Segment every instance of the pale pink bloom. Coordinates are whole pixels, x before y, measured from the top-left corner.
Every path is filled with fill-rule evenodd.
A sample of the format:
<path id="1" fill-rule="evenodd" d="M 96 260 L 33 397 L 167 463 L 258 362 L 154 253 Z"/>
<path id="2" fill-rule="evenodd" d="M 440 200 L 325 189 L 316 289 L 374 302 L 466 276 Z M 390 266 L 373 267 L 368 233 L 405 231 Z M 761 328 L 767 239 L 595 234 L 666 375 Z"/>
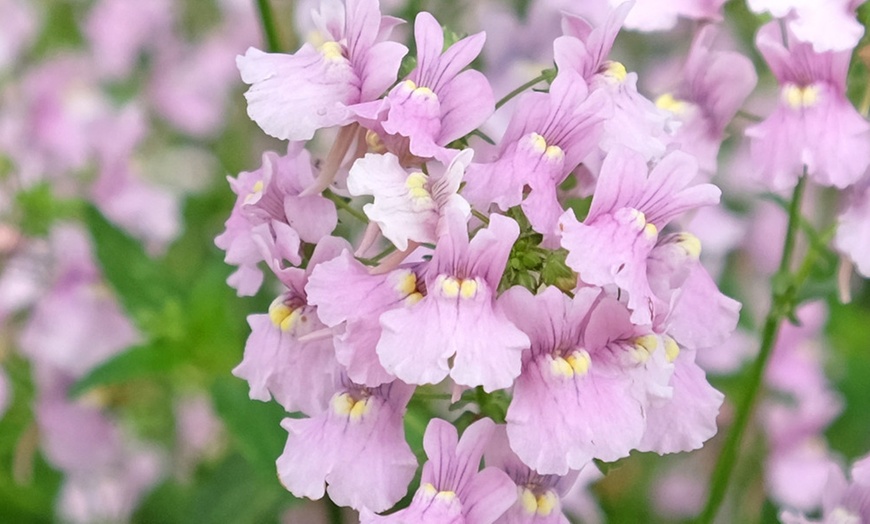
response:
<path id="1" fill-rule="evenodd" d="M 361 513 L 361 524 L 493 524 L 516 500 L 516 488 L 506 473 L 492 466 L 479 471 L 480 462 L 495 425 L 489 418 L 483 418 L 470 425 L 459 440 L 456 428 L 442 419 L 435 418 L 430 421 L 425 433 L 423 445 L 429 460 L 424 464 L 420 485 L 409 507 L 387 516 L 378 516 L 367 510 Z"/>
<path id="2" fill-rule="evenodd" d="M 314 268 L 306 288 L 309 303 L 317 307 L 317 313 L 323 323 L 335 330 L 334 339 L 336 360 L 346 369 L 349 378 L 356 383 L 374 387 L 396 378 L 384 369 L 379 360 L 376 349 L 382 330 L 379 320 L 381 314 L 392 309 L 404 307 L 405 303 L 418 299 L 423 281 L 413 267 L 403 267 L 384 274 L 370 274 L 367 268 L 357 261 L 349 251 L 345 250 L 337 257 Z"/>
<path id="3" fill-rule="evenodd" d="M 333 344 L 331 337 L 316 337 L 310 340 L 300 338 L 327 327 L 318 319 L 316 306 L 308 304 L 305 289 L 310 274 L 320 263 L 333 259 L 350 246 L 342 239 L 327 236 L 317 245 L 306 269 L 290 268 L 281 273 L 282 282 L 288 289 L 273 301 L 267 314 L 249 315 L 248 322 L 253 330 L 247 341 L 242 362 L 233 369 L 233 374 L 246 380 L 250 387 L 249 395 L 253 399 L 268 401 L 272 396 L 289 412 L 300 411 L 309 415 L 320 414 L 327 406 L 328 400 L 334 391 L 341 371 L 335 359 Z"/>
<path id="4" fill-rule="evenodd" d="M 568 495 L 577 480 L 579 471 L 569 471 L 567 475 L 543 475 L 530 468 L 519 459 L 510 447 L 504 425 L 498 425 L 495 429 L 485 452 L 485 462 L 488 467 L 496 467 L 507 473 L 516 486 L 517 494 L 516 502 L 494 524 L 570 524 L 562 510 L 562 499 Z"/>
<path id="5" fill-rule="evenodd" d="M 746 129 L 757 174 L 771 188 L 777 190 L 793 187 L 805 168 L 809 177 L 819 184 L 844 188 L 854 183 L 865 173 L 870 162 L 870 123 L 860 116 L 846 97 L 846 78 L 851 54 L 850 50 L 835 52 L 816 53 L 810 44 L 799 42 L 792 34 L 787 44 L 782 43 L 783 35 L 777 23 L 771 22 L 761 28 L 756 37 L 756 43 L 780 85 L 780 102 L 775 111 L 762 122 Z"/>
<path id="6" fill-rule="evenodd" d="M 654 294 L 647 273 L 647 260 L 658 238 L 659 231 L 680 214 L 697 207 L 718 203 L 720 191 L 711 184 L 690 185 L 697 174 L 697 164 L 693 157 L 678 151 L 669 154 L 649 170 L 643 156 L 633 151 L 620 148 L 610 153 L 604 161 L 589 213 L 583 223 L 577 221 L 571 209 L 559 219 L 562 233 L 562 246 L 568 250 L 567 264 L 578 273 L 581 280 L 589 284 L 600 286 L 614 285 L 628 293 L 628 306 L 632 311 L 632 321 L 639 324 L 650 324 L 655 316 L 667 310 L 668 305 Z"/>
<path id="7" fill-rule="evenodd" d="M 0 35 L 0 71 L 13 65 L 20 55 L 32 42 L 37 32 L 39 19 L 32 4 L 27 0 L 1 0 L 0 5 L 0 20 L 3 20 L 3 31 Z"/>
<path id="8" fill-rule="evenodd" d="M 710 20 L 717 21 L 722 19 L 722 7 L 727 0 L 635 0 L 634 5 L 625 20 L 625 28 L 642 31 L 661 31 L 673 29 L 680 17 L 698 20 Z M 609 0 L 611 5 L 616 6 L 630 2 L 626 0 Z"/>
<path id="9" fill-rule="evenodd" d="M 414 389 L 398 380 L 375 388 L 365 388 L 345 380 L 332 397 L 327 410 L 313 418 L 299 419 L 284 419 L 281 424 L 289 433 L 284 451 L 277 461 L 278 475 L 283 485 L 297 497 L 320 499 L 326 491 L 336 504 L 362 510 L 382 511 L 388 509 L 404 495 L 417 467 L 417 461 L 404 437 L 403 416 Z"/>
<path id="10" fill-rule="evenodd" d="M 99 174 L 91 189 L 91 198 L 100 210 L 107 218 L 127 231 L 133 236 L 143 240 L 151 252 L 161 252 L 181 232 L 181 197 L 170 190 L 144 179 L 141 166 L 135 157 L 136 150 L 142 143 L 148 130 L 144 114 L 135 106 L 127 106 L 114 118 L 104 120 L 95 130 L 95 136 L 100 138 L 96 147 Z"/>
<path id="11" fill-rule="evenodd" d="M 379 226 L 383 235 L 393 243 L 399 251 L 406 251 L 409 241 L 417 243 L 435 243 L 439 233 L 444 227 L 443 222 L 445 214 L 455 212 L 466 221 L 470 215 L 470 207 L 467 201 L 457 193 L 473 154 L 473 150 L 466 149 L 456 155 L 447 165 L 436 161 L 428 163 L 425 172 L 419 169 L 407 170 L 401 166 L 397 157 L 391 153 L 381 155 L 369 154 L 355 162 L 351 168 L 347 181 L 348 192 L 354 196 L 374 195 L 374 202 L 364 206 L 363 210 L 368 217 Z"/>
<path id="12" fill-rule="evenodd" d="M 172 2 L 168 0 L 151 0 L 144 2 L 136 0 L 100 0 L 90 10 L 84 24 L 84 29 L 94 57 L 94 62 L 102 74 L 111 79 L 124 78 L 131 74 L 141 54 L 145 51 L 151 51 L 153 46 L 172 37 L 173 26 L 175 15 Z"/>
<path id="13" fill-rule="evenodd" d="M 310 155 L 300 142 L 288 145 L 288 153 L 283 157 L 269 151 L 263 154 L 261 169 L 240 173 L 237 179 L 227 178 L 237 198 L 232 212 L 225 225 L 225 231 L 215 239 L 215 244 L 226 252 L 225 262 L 238 266 L 238 270 L 228 278 L 228 282 L 241 295 L 253 295 L 260 287 L 264 276 L 257 265 L 264 260 L 280 279 L 286 271 L 284 261 L 294 264 L 301 263 L 300 248 L 301 242 L 316 243 L 335 228 L 337 216 L 334 204 L 320 195 L 299 196 L 313 182 L 315 177 Z"/>
<path id="14" fill-rule="evenodd" d="M 626 70 L 622 64 L 607 59 L 617 35 L 631 5 L 623 4 L 612 11 L 602 25 L 593 28 L 584 18 L 566 14 L 563 23 L 564 35 L 554 41 L 554 58 L 560 71 L 573 70 L 586 80 L 592 92 L 600 90 L 610 98 L 614 109 L 612 118 L 605 120 L 603 136 L 598 147 L 605 153 L 620 147 L 626 147 L 641 153 L 646 160 L 660 159 L 666 152 L 672 125 L 670 113 L 660 109 L 637 91 L 637 74 Z"/>
<path id="15" fill-rule="evenodd" d="M 826 320 L 826 312 L 823 302 L 803 304 L 796 312 L 802 326 L 787 324 L 783 326 L 765 372 L 765 384 L 775 394 L 768 396 L 760 407 L 760 419 L 767 435 L 770 451 L 765 464 L 765 477 L 771 497 L 781 505 L 801 511 L 811 511 L 822 505 L 826 472 L 834 463 L 823 437 L 823 432 L 832 423 L 842 410 L 842 401 L 837 393 L 832 390 L 824 371 L 822 357 L 823 353 L 818 341 Z"/>
<path id="16" fill-rule="evenodd" d="M 645 430 L 647 408 L 653 400 L 669 398 L 673 392 L 668 385 L 673 369 L 662 350 L 663 340 L 648 328 L 634 326 L 624 305 L 611 298 L 603 296 L 598 288 L 580 288 L 573 299 L 551 287 L 534 296 L 523 288 L 516 287 L 506 292 L 504 299 L 509 316 L 531 339 L 531 351 L 524 353 L 522 373 L 516 382 L 513 399 L 507 413 L 507 429 L 512 448 L 525 463 L 540 473 L 564 475 L 571 469 L 581 469 L 595 457 L 609 462 L 625 456 L 638 445 Z"/>
<path id="17" fill-rule="evenodd" d="M 870 183 L 864 182 L 853 187 L 847 195 L 846 208 L 839 216 L 837 232 L 834 241 L 834 246 L 841 252 L 845 254 L 851 259 L 859 273 L 865 277 L 870 278 L 870 233 Z"/>
<path id="18" fill-rule="evenodd" d="M 80 377 L 95 366 L 139 341 L 138 333 L 100 277 L 92 257 L 90 241 L 80 229 L 67 225 L 56 226 L 51 235 L 52 249 L 58 263 L 52 287 L 36 304 L 20 336 L 20 350 L 33 361 L 61 370 L 69 376 Z"/>
<path id="19" fill-rule="evenodd" d="M 463 193 L 477 208 L 486 209 L 493 202 L 503 211 L 520 204 L 534 229 L 544 235 L 549 244 L 558 245 L 556 229 L 559 217 L 563 211 L 557 197 L 557 188 L 585 157 L 595 151 L 602 132 L 602 122 L 612 115 L 610 101 L 600 90 L 589 95 L 584 80 L 573 71 L 559 73 L 547 93 L 526 93 L 519 100 L 495 158 L 492 162 L 473 164 L 469 167 L 468 180 Z M 524 196 L 526 186 L 532 190 Z"/>
<path id="20" fill-rule="evenodd" d="M 425 158 L 435 157 L 446 162 L 454 155 L 444 147 L 469 133 L 481 125 L 494 112 L 494 100 L 492 90 L 486 77 L 478 71 L 471 69 L 463 70 L 479 55 L 485 40 L 485 33 L 478 33 L 459 40 L 444 51 L 444 37 L 442 27 L 431 14 L 425 11 L 418 14 L 415 23 L 415 38 L 417 46 L 417 65 L 407 78 L 392 88 L 384 100 L 370 104 L 361 111 L 364 125 L 379 133 L 387 148 L 401 157 L 406 149 L 414 156 Z"/>
<path id="21" fill-rule="evenodd" d="M 95 522 L 122 522 L 129 521 L 142 499 L 160 480 L 163 475 L 165 459 L 160 451 L 140 443 L 133 442 L 129 444 L 117 461 L 109 467 L 80 474 L 68 473 L 60 489 L 57 511 L 62 522 L 89 524 Z M 93 446 L 100 442 L 92 442 Z"/>
<path id="22" fill-rule="evenodd" d="M 855 11 L 866 0 L 747 0 L 748 7 L 757 13 L 768 11 L 773 17 L 785 19 L 789 29 L 800 41 L 810 43 L 816 52 L 853 50 L 856 46 L 864 33 L 864 27 L 857 19 Z"/>
<path id="23" fill-rule="evenodd" d="M 245 94 L 248 104 L 248 114 L 266 133 L 279 139 L 310 140 L 317 129 L 348 124 L 356 119 L 351 110 L 354 105 L 375 100 L 394 83 L 402 58 L 408 51 L 403 45 L 385 40 L 399 20 L 381 16 L 377 0 L 347 0 L 346 5 L 335 0 L 329 0 L 321 3 L 321 12 L 314 18 L 325 40 L 317 47 L 307 42 L 293 55 L 265 53 L 252 47 L 236 60 L 243 80 L 252 87 Z"/>
<path id="24" fill-rule="evenodd" d="M 447 231 L 439 238 L 434 255 L 426 270 L 425 285 L 426 295 L 406 306 L 385 312 L 380 317 L 383 333 L 377 347 L 381 363 L 387 371 L 407 382 L 417 384 L 438 383 L 449 375 L 458 384 L 471 387 L 482 386 L 487 392 L 509 387 L 520 371 L 521 351 L 528 346 L 528 338 L 509 321 L 496 298 L 498 288 L 510 250 L 520 231 L 515 221 L 502 215 L 492 214 L 488 227 L 479 231 L 469 243 L 466 222 L 460 215 L 447 215 Z"/>
<path id="25" fill-rule="evenodd" d="M 696 35 L 684 67 L 682 79 L 672 93 L 665 93 L 656 100 L 656 105 L 671 112 L 681 123 L 674 133 L 672 140 L 680 149 L 696 156 L 702 170 L 712 174 L 717 171 L 717 157 L 720 145 L 725 137 L 725 130 L 757 82 L 757 76 L 750 60 L 737 52 L 711 50 L 713 42 L 718 33 L 714 26 L 705 26 Z"/>
<path id="26" fill-rule="evenodd" d="M 784 511 L 779 515 L 784 524 L 808 524 L 812 523 L 835 524 L 854 524 L 870 521 L 870 457 L 866 456 L 854 462 L 849 480 L 840 466 L 832 465 L 828 468 L 828 473 L 823 495 L 821 520 L 810 519 L 793 511 Z"/>
<path id="27" fill-rule="evenodd" d="M 93 159 L 101 138 L 96 131 L 101 123 L 112 114 L 111 102 L 99 88 L 93 62 L 83 55 L 62 54 L 45 61 L 26 73 L 19 84 L 11 87 L 4 100 L 2 146 L 16 163 L 22 183 L 28 187 L 41 180 L 53 179 L 55 190 L 62 195 L 80 195 L 80 181 L 70 178 L 68 173 L 86 168 Z"/>

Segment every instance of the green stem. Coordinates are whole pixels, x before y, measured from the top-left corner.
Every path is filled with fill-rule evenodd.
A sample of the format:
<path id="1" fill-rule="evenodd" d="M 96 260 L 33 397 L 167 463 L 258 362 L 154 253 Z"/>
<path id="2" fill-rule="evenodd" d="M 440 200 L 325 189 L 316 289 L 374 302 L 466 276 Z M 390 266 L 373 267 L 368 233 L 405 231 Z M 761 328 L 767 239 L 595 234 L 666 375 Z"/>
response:
<path id="1" fill-rule="evenodd" d="M 751 369 L 749 380 L 743 397 L 738 405 L 735 419 L 726 438 L 711 477 L 710 490 L 706 504 L 698 520 L 701 524 L 709 524 L 713 522 L 724 499 L 733 470 L 737 461 L 742 439 L 753 411 L 754 405 L 761 387 L 765 368 L 776 342 L 782 320 L 790 316 L 795 292 L 790 272 L 794 252 L 796 235 L 801 219 L 800 209 L 806 182 L 806 170 L 795 188 L 789 209 L 789 220 L 779 270 L 772 289 L 770 309 L 765 319 L 759 353 Z M 781 285 L 784 278 L 788 278 L 789 285 Z"/>
<path id="2" fill-rule="evenodd" d="M 274 18 L 274 14 L 268 0 L 256 0 L 257 7 L 260 20 L 263 30 L 268 50 L 273 53 L 280 52 L 282 48 L 278 31 Z"/>
<path id="3" fill-rule="evenodd" d="M 325 189 L 322 194 L 326 198 L 332 201 L 338 208 L 342 209 L 355 218 L 365 223 L 369 222 L 368 217 L 362 212 L 353 207 L 342 197 L 336 194 L 329 189 Z"/>
<path id="4" fill-rule="evenodd" d="M 373 266 L 377 265 L 379 261 L 388 255 L 396 251 L 396 247 L 393 245 L 391 245 L 373 257 L 368 259 L 362 258 L 357 259 L 366 265 Z"/>
<path id="5" fill-rule="evenodd" d="M 541 82 L 551 78 L 552 74 L 545 71 L 537 77 L 515 89 L 506 95 L 495 104 L 495 109 L 497 110 L 509 101 L 518 95 L 530 88 Z"/>
<path id="6" fill-rule="evenodd" d="M 738 110 L 736 115 L 752 122 L 760 122 L 764 119 L 759 116 L 742 110 Z"/>
<path id="7" fill-rule="evenodd" d="M 489 217 L 481 212 L 475 209 L 472 209 L 471 212 L 473 216 L 477 218 L 482 222 L 487 225 L 489 224 Z"/>

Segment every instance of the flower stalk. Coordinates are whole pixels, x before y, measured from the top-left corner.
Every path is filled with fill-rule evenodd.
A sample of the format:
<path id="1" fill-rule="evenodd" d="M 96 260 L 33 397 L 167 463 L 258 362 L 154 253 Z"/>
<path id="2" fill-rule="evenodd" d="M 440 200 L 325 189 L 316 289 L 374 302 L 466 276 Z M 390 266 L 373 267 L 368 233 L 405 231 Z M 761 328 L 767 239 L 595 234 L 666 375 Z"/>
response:
<path id="1" fill-rule="evenodd" d="M 764 323 L 759 353 L 752 367 L 744 395 L 738 406 L 735 419 L 726 438 L 712 474 L 708 499 L 698 521 L 702 524 L 708 524 L 713 522 L 724 499 L 736 463 L 744 434 L 755 407 L 756 400 L 760 391 L 765 370 L 775 344 L 783 320 L 792 316 L 796 293 L 794 276 L 790 271 L 794 256 L 796 236 L 800 225 L 801 217 L 800 210 L 806 184 L 806 168 L 794 190 L 789 207 L 789 218 L 783 250 L 778 271 L 774 278 L 771 295 L 771 305 Z"/>

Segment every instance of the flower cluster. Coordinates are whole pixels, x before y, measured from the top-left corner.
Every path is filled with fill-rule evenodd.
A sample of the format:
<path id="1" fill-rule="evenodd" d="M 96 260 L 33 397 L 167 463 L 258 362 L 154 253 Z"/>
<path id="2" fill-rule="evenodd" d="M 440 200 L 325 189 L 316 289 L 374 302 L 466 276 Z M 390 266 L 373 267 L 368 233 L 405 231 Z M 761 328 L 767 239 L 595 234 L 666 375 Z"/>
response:
<path id="1" fill-rule="evenodd" d="M 726 126 L 756 82 L 750 63 L 735 53 L 710 51 L 711 32 L 699 34 L 686 69 L 686 84 L 658 105 L 638 92 L 636 75 L 607 56 L 631 4 L 612 10 L 598 27 L 575 15 L 564 15 L 564 33 L 552 43 L 557 69 L 545 71 L 537 91 L 523 94 L 512 104 L 497 145 L 481 129 L 495 113 L 494 91 L 485 75 L 471 68 L 485 44 L 484 33 L 456 38 L 425 11 L 414 19 L 415 55 L 389 37 L 399 20 L 382 15 L 377 0 L 348 0 L 343 4 L 325 1 L 313 15 L 312 39 L 292 55 L 251 50 L 238 59 L 251 118 L 268 134 L 289 141 L 286 154 L 265 153 L 261 168 L 229 180 L 238 200 L 217 243 L 237 270 L 228 282 L 242 295 L 256 294 L 263 281 L 261 262 L 280 280 L 281 290 L 266 313 L 248 317 L 252 331 L 235 374 L 249 382 L 251 399 L 274 399 L 295 416 L 282 422 L 290 437 L 277 463 L 281 483 L 295 495 L 318 499 L 326 492 L 335 503 L 362 511 L 362 522 L 528 522 L 561 517 L 560 499 L 593 460 L 615 461 L 635 450 L 669 453 L 698 449 L 717 432 L 716 418 L 724 397 L 708 383 L 695 354 L 721 345 L 735 328 L 740 305 L 722 294 L 700 261 L 701 241 L 677 225 L 688 213 L 719 203 L 720 189 L 707 182 Z M 404 496 L 418 466 L 401 423 L 412 397 L 439 390 L 455 401 L 477 397 L 477 419 L 458 440 L 457 429 L 441 418 L 430 421 L 423 444 L 429 458 L 411 505 L 380 518 Z M 502 415 L 487 410 L 485 399 L 503 398 L 507 409 Z M 584 214 L 571 185 L 592 198 Z M 713 74 L 701 72 L 708 59 L 718 64 Z"/>

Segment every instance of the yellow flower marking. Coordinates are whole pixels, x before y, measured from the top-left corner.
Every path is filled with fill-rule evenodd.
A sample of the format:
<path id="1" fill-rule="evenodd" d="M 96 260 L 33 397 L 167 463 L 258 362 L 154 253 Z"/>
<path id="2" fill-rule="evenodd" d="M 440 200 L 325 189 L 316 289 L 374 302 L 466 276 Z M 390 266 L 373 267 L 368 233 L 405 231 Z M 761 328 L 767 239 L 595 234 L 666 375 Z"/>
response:
<path id="1" fill-rule="evenodd" d="M 816 105 L 819 100 L 819 88 L 814 84 L 803 87 L 793 84 L 786 84 L 782 89 L 782 98 L 788 106 L 795 110 L 803 108 L 807 108 Z"/>
<path id="2" fill-rule="evenodd" d="M 293 308 L 284 302 L 282 297 L 277 297 L 271 304 L 268 311 L 269 317 L 273 325 L 286 332 L 291 330 L 302 315 L 301 308 Z"/>

